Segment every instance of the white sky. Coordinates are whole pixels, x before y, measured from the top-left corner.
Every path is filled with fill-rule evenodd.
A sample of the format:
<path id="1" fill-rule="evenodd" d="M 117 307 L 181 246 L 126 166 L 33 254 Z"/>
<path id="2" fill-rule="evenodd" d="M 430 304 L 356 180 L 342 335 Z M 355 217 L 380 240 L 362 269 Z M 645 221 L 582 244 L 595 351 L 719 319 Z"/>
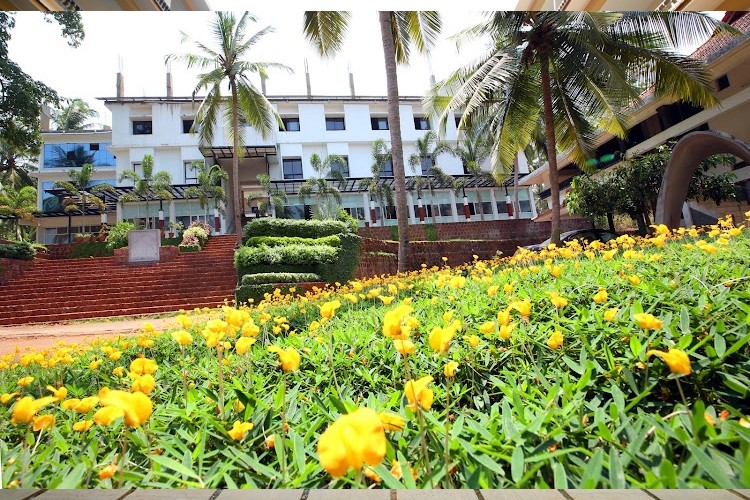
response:
<path id="1" fill-rule="evenodd" d="M 126 97 L 165 96 L 165 55 L 172 53 L 183 53 L 192 50 L 191 44 L 181 44 L 181 31 L 213 47 L 209 24 L 214 15 L 210 12 L 181 12 L 159 13 L 135 12 L 83 12 L 82 17 L 86 33 L 85 41 L 75 50 L 61 37 L 58 24 L 45 22 L 41 13 L 20 12 L 15 15 L 16 23 L 9 46 L 9 56 L 27 73 L 55 89 L 61 96 L 82 98 L 100 112 L 99 122 L 111 124 L 111 116 L 96 97 L 113 97 L 116 92 L 116 74 L 122 57 Z M 348 66 L 354 75 L 355 91 L 358 95 L 386 95 L 384 66 L 377 11 L 354 11 L 343 51 L 333 59 L 322 60 L 302 35 L 302 10 L 282 11 L 253 10 L 258 19 L 252 33 L 270 24 L 276 29 L 255 46 L 248 59 L 282 63 L 295 69 L 292 75 L 275 70 L 267 82 L 267 95 L 302 95 L 306 93 L 304 63 L 307 58 L 313 95 L 349 95 Z M 442 12 L 443 33 L 432 54 L 431 65 L 438 80 L 480 54 L 483 46 L 478 42 L 463 46 L 460 53 L 448 37 L 480 20 L 479 12 Z M 411 65 L 399 68 L 399 86 L 401 95 L 422 95 L 429 85 L 429 64 L 425 58 L 415 53 Z M 187 71 L 181 62 L 172 62 L 174 96 L 189 96 L 194 88 L 197 71 Z M 238 0 L 210 0 L 213 8 L 236 4 Z"/>

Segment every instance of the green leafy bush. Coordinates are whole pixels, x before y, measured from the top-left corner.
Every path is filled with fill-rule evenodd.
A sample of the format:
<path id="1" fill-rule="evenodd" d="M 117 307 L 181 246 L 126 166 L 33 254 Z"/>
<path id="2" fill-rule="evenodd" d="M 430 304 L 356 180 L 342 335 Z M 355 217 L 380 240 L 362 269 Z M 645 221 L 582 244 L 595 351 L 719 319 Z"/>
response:
<path id="1" fill-rule="evenodd" d="M 201 246 L 199 245 L 184 245 L 182 244 L 178 246 L 180 252 L 185 253 L 201 252 Z"/>
<path id="2" fill-rule="evenodd" d="M 0 258 L 4 258 L 22 260 L 30 260 L 34 258 L 36 254 L 36 250 L 30 243 L 24 242 L 17 242 L 19 243 L 0 244 Z"/>
<path id="3" fill-rule="evenodd" d="M 312 238 L 316 238 L 338 234 L 347 232 L 348 226 L 343 222 L 331 220 L 304 220 L 269 218 L 261 218 L 252 221 L 245 225 L 243 232 L 245 239 L 256 236 L 278 236 Z"/>
<path id="4" fill-rule="evenodd" d="M 314 272 L 320 275 L 322 279 L 328 283 L 344 283 L 354 278 L 355 271 L 359 262 L 360 254 L 359 250 L 360 246 L 361 238 L 355 234 L 348 233 L 338 235 L 341 240 L 341 245 L 335 262 L 320 264 Z"/>
<path id="5" fill-rule="evenodd" d="M 117 223 L 109 229 L 109 232 L 107 238 L 107 246 L 113 251 L 116 249 L 128 246 L 128 233 L 133 230 L 135 230 L 135 225 L 129 222 L 122 221 Z"/>
<path id="6" fill-rule="evenodd" d="M 314 282 L 321 281 L 321 277 L 313 273 L 256 273 L 244 275 L 241 280 L 242 285 L 272 284 L 281 283 L 291 283 Z"/>
<path id="7" fill-rule="evenodd" d="M 105 257 L 113 255 L 114 251 L 106 242 L 88 242 L 84 243 L 80 243 L 73 245 L 70 257 L 71 258 Z"/>
<path id="8" fill-rule="evenodd" d="M 339 247 L 341 244 L 341 239 L 335 235 L 318 238 L 286 237 L 282 236 L 258 236 L 249 238 L 246 242 L 246 246 L 251 247 L 255 247 L 263 245 L 271 247 L 281 246 L 285 246 L 293 244 L 308 245 L 324 245 L 334 247 Z"/>
<path id="9" fill-rule="evenodd" d="M 391 240 L 396 241 L 400 240 L 399 239 L 398 225 L 389 226 L 389 227 L 391 235 Z"/>
<path id="10" fill-rule="evenodd" d="M 336 248 L 322 245 L 301 245 L 300 244 L 276 247 L 261 246 L 257 247 L 241 247 L 235 254 L 235 266 L 238 271 L 238 276 L 242 276 L 256 272 L 256 266 L 282 265 L 308 268 L 312 270 L 316 265 L 335 262 L 339 253 Z"/>
<path id="11" fill-rule="evenodd" d="M 349 231 L 356 234 L 358 230 L 359 226 L 359 221 L 343 209 L 340 209 L 339 214 L 337 220 L 344 223 L 348 226 Z"/>
<path id="12" fill-rule="evenodd" d="M 433 224 L 425 224 L 424 229 L 427 240 L 428 241 L 436 241 L 438 240 L 437 229 L 435 225 Z"/>
<path id="13" fill-rule="evenodd" d="M 177 246 L 181 243 L 182 239 L 180 238 L 162 238 L 161 241 L 161 245 L 164 246 Z"/>
<path id="14" fill-rule="evenodd" d="M 190 224 L 192 225 L 183 232 L 182 240 L 179 246 L 193 246 L 197 245 L 201 247 L 205 246 L 209 237 L 209 233 L 202 226 Z"/>

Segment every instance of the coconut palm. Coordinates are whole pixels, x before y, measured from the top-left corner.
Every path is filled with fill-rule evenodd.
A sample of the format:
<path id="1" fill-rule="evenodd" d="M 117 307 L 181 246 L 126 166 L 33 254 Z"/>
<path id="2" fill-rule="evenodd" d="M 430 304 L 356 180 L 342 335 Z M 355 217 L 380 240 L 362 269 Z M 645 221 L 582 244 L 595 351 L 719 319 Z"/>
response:
<path id="1" fill-rule="evenodd" d="M 149 208 L 151 200 L 170 200 L 174 198 L 171 192 L 172 182 L 171 175 L 165 171 L 154 172 L 154 160 L 152 155 L 147 154 L 143 158 L 141 165 L 142 169 L 142 175 L 133 170 L 127 170 L 122 173 L 118 182 L 129 181 L 134 183 L 134 188 L 132 192 L 126 193 L 120 196 L 119 200 L 122 207 L 127 202 L 134 202 L 145 201 L 146 209 L 146 228 L 151 229 L 151 220 L 149 216 Z"/>
<path id="2" fill-rule="evenodd" d="M 360 180 L 360 187 L 366 190 L 370 193 L 370 197 L 378 204 L 381 210 L 381 226 L 385 226 L 385 214 L 388 206 L 393 206 L 394 201 L 393 194 L 393 190 L 390 183 L 382 178 L 382 173 L 385 168 L 392 159 L 391 152 L 385 143 L 382 139 L 377 139 L 372 146 L 373 163 L 371 166 L 371 177 Z"/>
<path id="3" fill-rule="evenodd" d="M 69 217 L 76 212 L 80 213 L 82 217 L 81 225 L 84 226 L 84 220 L 87 208 L 92 207 L 101 212 L 106 211 L 106 206 L 102 200 L 98 195 L 104 192 L 110 192 L 114 191 L 114 187 L 107 183 L 94 184 L 93 177 L 97 169 L 91 163 L 86 163 L 77 169 L 71 169 L 68 173 L 70 181 L 59 181 L 55 182 L 54 186 L 65 190 L 68 194 L 62 201 L 63 208 Z M 70 243 L 71 235 L 69 231 L 68 238 Z"/>
<path id="4" fill-rule="evenodd" d="M 718 31 L 735 31 L 718 21 L 697 12 L 546 12 L 494 12 L 480 25 L 467 32 L 472 35 L 492 37 L 490 49 L 476 62 L 458 70 L 434 88 L 426 104 L 439 114 L 442 124 L 457 110 L 462 110 L 461 128 L 469 128 L 474 122 L 485 122 L 496 140 L 492 165 L 510 168 L 516 156 L 530 141 L 541 120 L 543 124 L 549 167 L 552 213 L 552 242 L 559 242 L 560 224 L 560 202 L 557 163 L 557 150 L 567 151 L 574 162 L 583 168 L 593 152 L 593 140 L 601 130 L 623 138 L 627 130 L 624 112 L 628 106 L 641 104 L 640 92 L 651 86 L 656 99 L 682 99 L 706 108 L 717 102 L 713 92 L 713 80 L 702 62 L 680 55 L 680 49 L 701 42 Z"/>
<path id="5" fill-rule="evenodd" d="M 83 130 L 91 126 L 88 120 L 99 117 L 99 113 L 93 109 L 82 99 L 77 98 L 73 99 L 66 99 L 62 108 L 52 111 L 52 118 L 56 125 L 56 130 L 67 131 L 74 131 Z"/>
<path id="6" fill-rule="evenodd" d="M 228 231 L 237 233 L 237 246 L 242 243 L 239 179 L 239 161 L 243 154 L 243 129 L 240 125 L 240 115 L 245 123 L 258 131 L 264 139 L 270 137 L 278 125 L 284 127 L 280 118 L 264 95 L 249 80 L 250 74 L 257 74 L 262 78 L 268 78 L 268 69 L 275 68 L 291 72 L 291 68 L 277 63 L 251 62 L 243 60 L 253 46 L 274 29 L 268 26 L 247 37 L 248 23 L 258 21 L 252 14 L 246 12 L 238 20 L 232 12 L 217 12 L 211 28 L 217 48 L 213 49 L 192 39 L 183 32 L 183 41 L 192 41 L 200 53 L 167 56 L 167 62 L 173 58 L 185 62 L 188 68 L 196 68 L 207 71 L 199 75 L 198 83 L 193 92 L 193 99 L 200 90 L 209 90 L 197 112 L 191 132 L 198 132 L 199 140 L 202 145 L 209 145 L 213 143 L 215 126 L 219 116 L 223 116 L 228 134 L 233 143 L 233 153 L 230 179 L 232 197 L 233 216 L 228 222 Z M 231 94 L 228 98 L 221 95 L 221 85 L 227 83 Z"/>
<path id="7" fill-rule="evenodd" d="M 14 146 L 11 141 L 7 141 L 0 137 L 0 182 L 6 185 L 11 185 L 16 189 L 20 189 L 25 186 L 35 186 L 35 180 L 28 173 L 37 169 L 36 165 L 29 163 L 26 156 L 21 152 L 19 148 Z"/>
<path id="8" fill-rule="evenodd" d="M 197 179 L 197 185 L 185 189 L 185 197 L 193 198 L 197 198 L 199 202 L 200 208 L 205 209 L 205 220 L 209 221 L 209 208 L 212 203 L 214 208 L 224 215 L 222 205 L 226 200 L 226 194 L 221 185 L 221 181 L 228 179 L 228 173 L 216 164 L 209 167 L 202 161 L 195 161 L 191 163 L 193 169 L 198 172 Z M 220 230 L 217 226 L 216 231 Z"/>
<path id="9" fill-rule="evenodd" d="M 417 153 L 412 154 L 409 159 L 409 164 L 412 170 L 416 174 L 417 172 L 428 173 L 423 182 L 429 190 L 431 197 L 431 214 L 433 225 L 435 221 L 434 189 L 430 172 L 432 167 L 436 166 L 437 158 L 441 153 L 450 152 L 450 147 L 445 143 L 438 141 L 437 135 L 432 131 L 428 131 L 422 138 L 418 138 L 415 142 Z"/>
<path id="10" fill-rule="evenodd" d="M 22 240 L 22 235 L 20 221 L 32 221 L 34 215 L 37 211 L 37 190 L 32 186 L 25 186 L 17 189 L 12 185 L 5 185 L 0 192 L 0 215 L 13 217 L 13 226 L 16 237 L 19 241 Z"/>
<path id="11" fill-rule="evenodd" d="M 323 161 L 317 153 L 310 156 L 310 164 L 315 174 L 304 183 L 299 190 L 300 200 L 304 203 L 309 196 L 315 193 L 316 203 L 314 210 L 315 218 L 326 219 L 336 219 L 339 213 L 341 198 L 340 189 L 327 181 L 331 179 L 343 184 L 347 181 L 340 169 L 347 163 L 340 155 L 327 155 Z"/>
<path id="12" fill-rule="evenodd" d="M 492 149 L 492 145 L 490 140 L 474 129 L 471 131 L 464 131 L 454 147 L 450 149 L 451 154 L 460 159 L 465 170 L 465 172 L 472 175 L 480 181 L 485 181 L 495 184 L 496 180 L 492 173 L 487 171 L 482 168 L 482 164 L 491 157 Z M 475 192 L 479 208 L 480 220 L 484 221 L 484 213 L 481 196 L 481 192 L 478 181 L 475 185 Z"/>
<path id="13" fill-rule="evenodd" d="M 433 11 L 381 11 L 379 15 L 386 73 L 388 104 L 388 119 L 393 157 L 393 167 L 396 196 L 396 210 L 399 232 L 398 271 L 406 271 L 408 266 L 408 210 L 406 192 L 404 163 L 400 124 L 399 99 L 396 65 L 408 63 L 412 45 L 418 52 L 427 53 L 434 43 L 441 28 L 441 22 L 439 14 Z M 350 17 L 349 12 L 323 11 L 307 11 L 304 16 L 304 32 L 322 56 L 331 56 L 340 50 Z"/>
<path id="14" fill-rule="evenodd" d="M 257 177 L 261 189 L 260 191 L 252 192 L 248 195 L 247 202 L 249 204 L 257 201 L 259 213 L 263 215 L 273 215 L 276 217 L 285 217 L 289 214 L 286 206 L 288 202 L 288 197 L 284 191 L 272 185 L 270 176 L 267 174 L 259 174 Z"/>

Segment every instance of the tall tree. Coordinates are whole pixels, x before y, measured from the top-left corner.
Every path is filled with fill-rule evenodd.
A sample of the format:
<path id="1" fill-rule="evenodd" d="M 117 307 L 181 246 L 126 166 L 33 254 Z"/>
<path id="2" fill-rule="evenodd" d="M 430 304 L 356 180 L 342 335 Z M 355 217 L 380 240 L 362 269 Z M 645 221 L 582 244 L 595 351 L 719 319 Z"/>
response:
<path id="1" fill-rule="evenodd" d="M 422 53 L 427 53 L 436 40 L 442 25 L 439 14 L 433 11 L 381 11 L 379 16 L 386 74 L 388 103 L 388 120 L 390 132 L 396 195 L 396 209 L 399 233 L 398 271 L 406 271 L 408 267 L 408 213 L 403 152 L 400 124 L 399 97 L 396 66 L 408 63 L 412 46 Z M 331 56 L 341 48 L 350 18 L 349 12 L 321 11 L 306 11 L 304 17 L 304 32 L 322 56 Z"/>
<path id="2" fill-rule="evenodd" d="M 37 190 L 32 186 L 25 186 L 18 189 L 11 185 L 5 185 L 0 192 L 0 215 L 9 216 L 13 217 L 13 227 L 15 235 L 18 240 L 22 240 L 22 235 L 20 222 L 33 220 L 34 213 L 37 213 Z"/>
<path id="3" fill-rule="evenodd" d="M 127 202 L 134 202 L 145 201 L 146 207 L 146 227 L 148 230 L 151 226 L 151 219 L 149 216 L 149 210 L 150 202 L 154 200 L 170 200 L 174 197 L 171 192 L 172 182 L 171 175 L 165 171 L 154 172 L 154 160 L 152 155 L 147 154 L 143 158 L 141 165 L 142 169 L 142 175 L 133 170 L 127 170 L 122 173 L 119 179 L 119 183 L 127 180 L 134 183 L 134 188 L 132 192 L 126 193 L 120 196 L 119 200 L 122 206 Z"/>
<path id="4" fill-rule="evenodd" d="M 372 199 L 379 205 L 381 212 L 381 226 L 385 226 L 385 215 L 388 207 L 393 206 L 393 190 L 387 180 L 383 179 L 382 174 L 389 161 L 392 161 L 392 153 L 382 139 L 377 139 L 372 146 L 373 163 L 371 166 L 371 177 L 362 179 L 360 186 L 368 191 Z M 399 227 L 399 233 L 401 232 Z"/>
<path id="5" fill-rule="evenodd" d="M 274 31 L 270 25 L 247 37 L 248 23 L 257 21 L 256 17 L 246 11 L 238 20 L 233 12 L 217 12 L 211 26 L 216 48 L 212 49 L 183 33 L 183 42 L 190 40 L 201 53 L 168 56 L 167 61 L 173 58 L 185 62 L 188 68 L 196 68 L 207 71 L 199 75 L 198 83 L 193 92 L 193 99 L 200 90 L 209 90 L 199 107 L 191 132 L 198 132 L 200 143 L 207 146 L 213 143 L 215 126 L 219 115 L 223 116 L 228 134 L 233 143 L 233 153 L 230 179 L 231 185 L 233 216 L 228 223 L 229 232 L 236 232 L 238 247 L 242 244 L 239 178 L 239 162 L 244 153 L 243 129 L 240 124 L 240 114 L 246 124 L 258 131 L 266 139 L 275 131 L 277 126 L 284 127 L 280 118 L 264 95 L 249 79 L 251 74 L 257 74 L 262 78 L 267 78 L 269 69 L 274 68 L 292 72 L 289 67 L 276 63 L 243 61 L 251 48 L 266 35 Z M 221 85 L 226 82 L 232 95 L 228 98 L 221 95 Z"/>
<path id="6" fill-rule="evenodd" d="M 462 132 L 461 137 L 457 142 L 456 146 L 450 150 L 453 155 L 460 159 L 466 172 L 474 176 L 478 180 L 486 181 L 495 184 L 496 180 L 491 173 L 482 168 L 482 164 L 491 156 L 492 148 L 491 141 L 486 137 L 472 129 L 471 131 L 466 131 Z M 481 191 L 477 182 L 475 185 L 475 192 L 479 208 L 480 219 L 484 221 L 484 211 L 481 196 Z"/>
<path id="7" fill-rule="evenodd" d="M 226 194 L 221 185 L 221 181 L 228 179 L 228 173 L 217 164 L 209 167 L 202 161 L 193 161 L 192 166 L 197 172 L 197 185 L 185 189 L 185 196 L 198 199 L 200 207 L 205 210 L 205 221 L 209 222 L 209 209 L 213 203 L 213 208 L 223 213 L 222 203 L 226 201 Z M 220 231 L 217 226 L 216 231 Z"/>
<path id="8" fill-rule="evenodd" d="M 489 51 L 476 62 L 458 70 L 434 88 L 427 103 L 441 115 L 441 124 L 456 110 L 463 110 L 460 127 L 470 127 L 473 122 L 486 122 L 495 138 L 494 165 L 510 168 L 518 152 L 529 144 L 541 120 L 543 124 L 549 170 L 552 216 L 552 242 L 560 242 L 560 195 L 557 162 L 557 150 L 567 151 L 575 163 L 583 168 L 593 152 L 593 141 L 600 130 L 624 138 L 627 128 L 624 111 L 630 106 L 642 104 L 640 93 L 651 86 L 657 99 L 682 99 L 705 108 L 718 102 L 713 94 L 713 81 L 704 64 L 680 53 L 680 49 L 702 42 L 718 31 L 737 31 L 703 14 L 692 12 L 547 12 L 492 12 L 484 23 L 468 31 L 475 36 L 488 35 L 492 41 Z"/>
<path id="9" fill-rule="evenodd" d="M 53 110 L 52 117 L 56 125 L 56 130 L 67 131 L 76 131 L 83 130 L 90 126 L 89 120 L 98 117 L 99 113 L 93 109 L 83 100 L 78 98 L 66 99 L 60 108 Z"/>
<path id="10" fill-rule="evenodd" d="M 105 204 L 97 195 L 104 192 L 110 192 L 114 191 L 114 187 L 107 183 L 103 183 L 95 184 L 93 178 L 96 171 L 95 167 L 91 163 L 86 163 L 78 169 L 71 169 L 68 173 L 70 181 L 59 181 L 55 182 L 55 187 L 65 189 L 68 193 L 62 202 L 65 211 L 69 216 L 70 223 L 70 215 L 77 212 L 81 214 L 82 218 L 81 224 L 83 227 L 87 208 L 92 207 L 96 208 L 100 213 L 106 210 Z M 69 230 L 68 236 L 69 244 L 71 235 Z"/>
<path id="11" fill-rule="evenodd" d="M 316 204 L 314 208 L 314 215 L 321 219 L 336 219 L 339 213 L 342 197 L 338 187 L 328 181 L 333 179 L 339 183 L 345 183 L 346 179 L 341 170 L 347 163 L 340 155 L 327 155 L 323 160 L 316 153 L 310 156 L 310 164 L 316 175 L 308 179 L 301 187 L 299 191 L 300 200 L 304 203 L 308 197 L 314 194 L 316 199 Z"/>

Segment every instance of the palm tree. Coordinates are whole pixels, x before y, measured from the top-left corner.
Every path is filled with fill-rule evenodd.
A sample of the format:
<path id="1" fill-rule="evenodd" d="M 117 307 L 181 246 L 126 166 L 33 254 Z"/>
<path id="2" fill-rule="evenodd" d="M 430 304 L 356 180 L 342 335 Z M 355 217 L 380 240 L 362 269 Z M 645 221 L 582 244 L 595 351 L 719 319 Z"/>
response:
<path id="1" fill-rule="evenodd" d="M 68 173 L 70 181 L 58 181 L 53 185 L 57 188 L 62 188 L 67 192 L 67 196 L 63 199 L 62 203 L 64 210 L 69 216 L 69 223 L 71 214 L 79 212 L 83 218 L 81 224 L 83 227 L 87 208 L 91 205 L 100 212 L 106 211 L 106 207 L 102 199 L 97 196 L 101 193 L 114 191 L 114 187 L 107 183 L 93 184 L 93 179 L 96 169 L 92 164 L 88 163 L 82 165 L 80 169 L 71 169 Z M 69 230 L 68 235 L 69 244 L 72 235 Z"/>
<path id="2" fill-rule="evenodd" d="M 64 106 L 57 110 L 53 110 L 52 117 L 56 125 L 56 130 L 69 131 L 76 131 L 85 129 L 92 125 L 87 121 L 93 118 L 97 118 L 99 114 L 96 110 L 92 109 L 84 100 L 77 98 L 72 99 L 68 99 L 64 101 Z"/>
<path id="3" fill-rule="evenodd" d="M 461 195 L 465 189 L 467 183 L 464 178 L 457 178 L 445 172 L 439 167 L 436 165 L 430 168 L 430 174 L 438 184 L 451 190 L 452 190 L 457 197 Z M 451 210 L 455 210 L 454 206 Z"/>
<path id="4" fill-rule="evenodd" d="M 423 173 L 425 172 L 428 174 L 425 181 L 431 196 L 431 215 L 433 224 L 435 224 L 435 219 L 434 190 L 430 173 L 431 169 L 436 166 L 437 157 L 442 153 L 451 151 L 449 146 L 445 143 L 438 141 L 437 136 L 434 131 L 428 131 L 422 138 L 418 138 L 415 142 L 417 153 L 412 154 L 409 159 L 409 164 L 415 175 L 418 170 Z"/>
<path id="5" fill-rule="evenodd" d="M 22 235 L 20 221 L 22 220 L 29 221 L 33 220 L 34 213 L 37 213 L 37 190 L 32 186 L 25 186 L 17 189 L 12 185 L 5 185 L 0 192 L 0 215 L 6 216 L 10 216 L 14 218 L 14 231 L 18 240 L 22 240 Z"/>
<path id="6" fill-rule="evenodd" d="M 372 199 L 377 202 L 381 210 L 381 226 L 385 226 L 385 213 L 388 207 L 393 206 L 393 190 L 388 182 L 382 178 L 382 173 L 389 161 L 392 161 L 391 152 L 382 139 L 377 139 L 372 146 L 373 163 L 371 167 L 371 171 L 372 177 L 360 180 L 360 187 L 368 191 Z M 399 227 L 399 240 L 401 240 L 400 236 L 401 230 Z"/>
<path id="7" fill-rule="evenodd" d="M 87 152 L 83 145 L 76 145 L 70 153 L 60 146 L 54 146 L 53 148 L 55 157 L 51 159 L 51 164 L 56 168 L 79 168 L 86 164 L 93 164 L 95 156 L 95 154 L 91 152 Z"/>
<path id="8" fill-rule="evenodd" d="M 279 188 L 273 187 L 269 174 L 260 174 L 256 177 L 262 190 L 250 193 L 247 199 L 247 203 L 250 204 L 254 202 L 258 202 L 258 206 L 259 214 L 269 215 L 269 212 L 276 217 L 284 216 L 285 218 L 288 214 L 288 210 L 286 206 L 288 202 L 288 198 L 285 192 Z"/>
<path id="9" fill-rule="evenodd" d="M 434 11 L 380 11 L 379 15 L 387 84 L 388 118 L 393 156 L 393 166 L 396 195 L 396 210 L 399 233 L 398 272 L 406 271 L 408 266 L 408 210 L 406 192 L 404 163 L 400 124 L 399 98 L 396 65 L 408 63 L 412 44 L 419 52 L 426 53 L 434 43 L 441 28 L 440 15 Z M 350 17 L 349 12 L 321 11 L 306 11 L 304 17 L 304 32 L 322 56 L 331 56 L 341 48 Z"/>
<path id="10" fill-rule="evenodd" d="M 568 151 L 573 161 L 583 168 L 593 152 L 593 139 L 600 130 L 623 138 L 627 130 L 624 111 L 629 106 L 641 104 L 640 94 L 646 88 L 652 87 L 656 99 L 683 99 L 699 106 L 707 107 L 717 102 L 713 92 L 713 80 L 702 62 L 680 55 L 679 50 L 688 45 L 699 43 L 718 31 L 735 32 L 731 28 L 705 15 L 694 12 L 492 12 L 484 23 L 468 31 L 475 35 L 489 35 L 493 42 L 488 52 L 476 62 L 458 70 L 434 88 L 426 104 L 441 115 L 440 122 L 445 123 L 454 110 L 462 110 L 461 128 L 469 128 L 475 122 L 486 122 L 496 142 L 492 165 L 509 169 L 518 153 L 527 146 L 542 119 L 549 167 L 552 211 L 552 242 L 559 242 L 560 226 L 560 203 L 557 158 L 557 150 Z"/>
<path id="11" fill-rule="evenodd" d="M 148 154 L 143 157 L 141 165 L 142 169 L 142 176 L 133 170 L 127 170 L 122 173 L 119 179 L 119 182 L 126 180 L 134 182 L 134 188 L 132 192 L 126 193 L 120 196 L 119 200 L 122 207 L 127 202 L 132 202 L 145 201 L 146 205 L 146 228 L 151 229 L 151 221 L 149 215 L 149 209 L 150 201 L 155 200 L 170 200 L 174 197 L 171 192 L 172 182 L 171 175 L 165 171 L 154 172 L 154 160 L 152 155 Z"/>
<path id="12" fill-rule="evenodd" d="M 476 128 L 469 131 L 463 131 L 460 140 L 458 140 L 456 146 L 450 149 L 451 154 L 460 159 L 466 172 L 481 180 L 495 184 L 496 180 L 492 173 L 481 168 L 482 164 L 491 156 L 492 150 L 492 145 L 490 140 L 482 134 L 478 132 Z M 480 220 L 484 221 L 484 212 L 479 184 L 475 182 L 475 192 L 479 208 Z"/>
<path id="13" fill-rule="evenodd" d="M 209 200 L 213 200 L 213 208 L 224 214 L 221 204 L 226 201 L 226 195 L 225 191 L 221 186 L 221 181 L 228 179 L 228 173 L 216 164 L 209 167 L 202 161 L 194 161 L 191 166 L 198 172 L 197 179 L 198 184 L 185 189 L 185 197 L 198 198 L 200 207 L 205 210 L 206 223 L 209 219 L 209 209 L 210 205 Z M 216 226 L 215 230 L 218 232 L 220 228 Z"/>
<path id="14" fill-rule="evenodd" d="M 240 126 L 240 114 L 245 123 L 257 130 L 264 138 L 270 137 L 278 125 L 284 127 L 280 118 L 264 95 L 249 80 L 250 74 L 256 73 L 262 78 L 267 78 L 270 67 L 292 72 L 287 66 L 275 63 L 248 62 L 243 59 L 255 44 L 274 29 L 269 26 L 246 38 L 247 24 L 258 20 L 246 11 L 238 21 L 233 12 L 217 12 L 211 27 L 217 47 L 213 49 L 197 41 L 193 42 L 200 53 L 168 56 L 167 61 L 173 58 L 186 62 L 188 68 L 196 67 L 207 71 L 199 75 L 198 83 L 193 92 L 193 99 L 200 90 L 208 89 L 208 93 L 200 105 L 191 132 L 197 131 L 201 145 L 209 145 L 213 142 L 215 125 L 219 115 L 223 115 L 228 133 L 233 143 L 232 169 L 230 178 L 231 184 L 233 215 L 228 224 L 228 231 L 236 231 L 238 247 L 242 242 L 242 235 L 239 191 L 239 161 L 243 154 L 243 130 Z M 221 96 L 221 84 L 227 82 L 231 93 L 229 98 Z M 190 37 L 183 33 L 183 41 L 190 41 Z"/>
<path id="15" fill-rule="evenodd" d="M 345 183 L 346 179 L 340 169 L 346 165 L 346 161 L 339 155 L 328 155 L 323 161 L 317 153 L 310 156 L 310 164 L 316 176 L 308 179 L 299 190 L 300 200 L 304 203 L 308 197 L 314 193 L 316 197 L 316 204 L 314 211 L 316 217 L 322 219 L 336 219 L 339 212 L 341 200 L 341 191 L 327 180 L 332 179 L 340 183 Z"/>
<path id="16" fill-rule="evenodd" d="M 29 174 L 29 172 L 38 169 L 35 165 L 28 163 L 26 156 L 16 147 L 9 141 L 7 141 L 0 137 L 0 182 L 11 185 L 16 189 L 20 189 L 25 186 L 35 186 L 35 181 Z"/>

